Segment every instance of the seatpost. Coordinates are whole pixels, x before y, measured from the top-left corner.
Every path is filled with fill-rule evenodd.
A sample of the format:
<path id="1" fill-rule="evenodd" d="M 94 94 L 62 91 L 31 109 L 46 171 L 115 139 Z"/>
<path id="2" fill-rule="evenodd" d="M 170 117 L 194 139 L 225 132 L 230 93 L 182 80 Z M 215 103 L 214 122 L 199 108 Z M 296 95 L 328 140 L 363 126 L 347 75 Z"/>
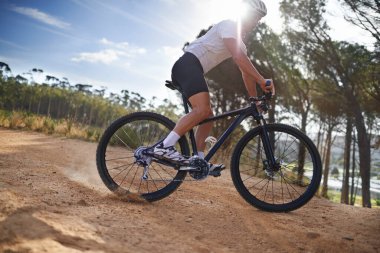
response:
<path id="1" fill-rule="evenodd" d="M 187 115 L 189 113 L 189 109 L 188 102 L 187 98 L 182 94 L 183 103 L 185 112 Z"/>
<path id="2" fill-rule="evenodd" d="M 195 137 L 193 129 L 192 128 L 189 132 L 189 137 L 191 142 L 193 153 L 193 155 L 198 155 L 198 153 L 196 143 Z M 183 103 L 186 115 L 187 114 L 189 113 L 189 107 L 187 98 L 182 94 Z"/>

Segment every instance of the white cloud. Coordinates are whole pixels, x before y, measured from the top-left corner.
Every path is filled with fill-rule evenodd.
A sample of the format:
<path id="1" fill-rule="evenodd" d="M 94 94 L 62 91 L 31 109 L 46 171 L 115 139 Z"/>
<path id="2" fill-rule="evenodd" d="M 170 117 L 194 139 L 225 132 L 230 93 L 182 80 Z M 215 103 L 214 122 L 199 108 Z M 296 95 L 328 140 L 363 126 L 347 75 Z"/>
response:
<path id="1" fill-rule="evenodd" d="M 100 63 L 109 64 L 119 59 L 120 52 L 110 49 L 105 49 L 107 50 L 102 50 L 98 52 L 91 52 L 93 53 L 86 52 L 80 53 L 78 57 L 73 57 L 71 60 L 75 62 L 81 62 L 83 61 L 93 63 Z"/>
<path id="2" fill-rule="evenodd" d="M 70 27 L 70 24 L 48 14 L 41 11 L 37 9 L 25 7 L 17 7 L 17 6 L 12 8 L 12 10 L 16 12 L 32 18 L 46 24 L 57 27 L 63 29 Z"/>
<path id="3" fill-rule="evenodd" d="M 139 55 L 145 54 L 148 51 L 144 48 L 135 46 L 131 46 L 128 42 L 121 42 L 119 43 L 113 42 L 105 38 L 103 38 L 98 42 L 108 48 L 95 52 L 82 52 L 77 56 L 70 59 L 75 62 L 84 62 L 97 63 L 110 64 L 116 61 L 120 60 L 124 61 L 123 66 L 129 67 L 131 64 L 126 60 L 129 59 L 134 58 Z"/>
<path id="4" fill-rule="evenodd" d="M 128 42 L 123 42 L 117 43 L 110 41 L 105 38 L 102 38 L 100 41 L 101 44 L 109 46 L 113 48 L 121 50 L 124 54 L 131 57 L 132 56 L 140 54 L 144 54 L 146 53 L 146 49 L 135 46 L 131 46 Z"/>
<path id="5" fill-rule="evenodd" d="M 101 44 L 108 45 L 113 45 L 114 43 L 113 42 L 106 39 L 107 38 L 102 38 L 100 41 Z"/>

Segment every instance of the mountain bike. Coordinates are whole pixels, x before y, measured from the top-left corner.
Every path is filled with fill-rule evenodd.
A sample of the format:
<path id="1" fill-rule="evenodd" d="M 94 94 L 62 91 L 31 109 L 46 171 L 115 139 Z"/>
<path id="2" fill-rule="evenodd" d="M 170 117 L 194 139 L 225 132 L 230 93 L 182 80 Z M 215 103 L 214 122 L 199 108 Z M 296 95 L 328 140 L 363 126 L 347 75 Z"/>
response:
<path id="1" fill-rule="evenodd" d="M 265 94 L 258 97 L 251 97 L 246 107 L 208 118 L 199 124 L 234 116 L 233 121 L 211 148 L 203 160 L 198 157 L 193 129 L 188 132 L 188 136 L 192 149 L 191 155 L 187 137 L 183 135 L 176 145 L 176 149 L 188 158 L 188 163 L 184 164 L 163 159 L 154 155 L 153 150 L 156 145 L 160 144 L 174 127 L 175 123 L 163 115 L 151 112 L 135 112 L 117 119 L 106 129 L 99 142 L 96 155 L 98 172 L 105 185 L 113 192 L 124 196 L 132 195 L 137 196 L 147 201 L 155 201 L 165 198 L 175 191 L 185 181 L 194 181 L 203 180 L 210 176 L 219 176 L 220 172 L 210 171 L 210 160 L 225 141 L 238 126 L 246 132 L 237 143 L 233 151 L 230 166 L 230 172 L 235 187 L 241 196 L 250 204 L 264 211 L 279 212 L 286 212 L 294 210 L 306 204 L 315 194 L 320 184 L 322 167 L 320 156 L 314 144 L 304 133 L 293 127 L 283 124 L 267 124 L 264 115 L 269 110 L 268 103 L 272 94 Z M 187 114 L 191 106 L 178 85 L 170 81 L 166 81 L 166 86 L 171 89 L 179 91 L 182 95 L 184 109 Z M 252 119 L 246 124 L 240 124 L 248 118 Z M 255 127 L 250 126 L 256 123 Z"/>

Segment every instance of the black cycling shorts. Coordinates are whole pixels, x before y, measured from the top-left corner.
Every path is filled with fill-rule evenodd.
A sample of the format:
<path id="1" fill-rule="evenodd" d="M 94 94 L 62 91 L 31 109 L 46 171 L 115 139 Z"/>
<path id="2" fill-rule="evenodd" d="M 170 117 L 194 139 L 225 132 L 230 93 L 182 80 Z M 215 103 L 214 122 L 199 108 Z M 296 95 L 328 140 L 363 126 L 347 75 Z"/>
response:
<path id="1" fill-rule="evenodd" d="M 196 56 L 191 53 L 187 52 L 183 56 L 179 58 L 172 68 L 172 81 L 180 86 L 184 94 L 187 99 L 196 94 L 202 92 L 209 92 L 208 87 L 206 81 L 204 77 L 203 68 L 200 62 Z"/>

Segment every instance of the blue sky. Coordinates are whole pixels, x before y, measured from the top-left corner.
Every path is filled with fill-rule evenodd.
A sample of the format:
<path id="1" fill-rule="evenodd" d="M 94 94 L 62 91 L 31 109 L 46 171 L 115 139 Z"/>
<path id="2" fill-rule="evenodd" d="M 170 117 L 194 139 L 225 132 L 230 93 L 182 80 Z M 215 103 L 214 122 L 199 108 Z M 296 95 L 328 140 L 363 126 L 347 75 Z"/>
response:
<path id="1" fill-rule="evenodd" d="M 59 78 L 66 77 L 72 84 L 81 83 L 92 84 L 95 89 L 105 85 L 108 92 L 119 92 L 124 89 L 137 92 L 149 100 L 153 95 L 163 100 L 164 98 L 175 99 L 175 94 L 163 86 L 164 80 L 170 78 L 171 66 L 181 54 L 181 48 L 186 41 L 192 41 L 201 29 L 226 18 L 231 18 L 235 0 L 62 0 L 0 0 L 0 60 L 9 64 L 14 74 L 20 74 L 35 68 L 43 69 L 45 73 L 40 76 L 35 76 L 36 80 L 43 80 L 46 74 L 53 75 Z M 368 44 L 368 39 L 363 32 L 347 24 L 341 17 L 342 10 L 335 0 L 331 0 L 328 6 L 328 13 L 330 24 L 333 28 L 331 32 L 334 38 L 360 42 Z M 270 25 L 277 32 L 281 31 L 282 23 L 278 9 L 278 1 L 266 0 L 269 12 L 264 21 Z"/>

